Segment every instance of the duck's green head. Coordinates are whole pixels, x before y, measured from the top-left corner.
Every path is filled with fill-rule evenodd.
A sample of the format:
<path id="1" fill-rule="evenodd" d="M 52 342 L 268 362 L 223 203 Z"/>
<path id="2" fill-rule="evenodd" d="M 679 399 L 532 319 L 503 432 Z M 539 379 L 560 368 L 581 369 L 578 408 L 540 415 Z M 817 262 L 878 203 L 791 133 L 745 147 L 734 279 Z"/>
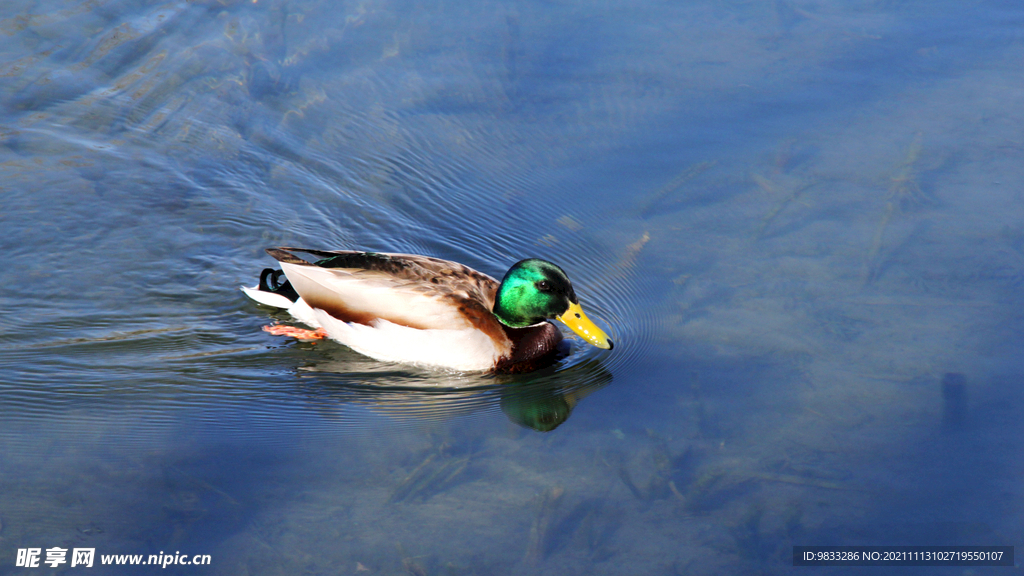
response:
<path id="1" fill-rule="evenodd" d="M 562 269 L 553 263 L 538 259 L 526 259 L 515 264 L 504 276 L 495 299 L 494 314 L 505 325 L 514 328 L 520 328 L 537 324 L 546 319 L 559 319 L 577 334 L 593 345 L 605 349 L 611 349 L 613 344 L 606 334 L 585 316 L 570 281 Z"/>

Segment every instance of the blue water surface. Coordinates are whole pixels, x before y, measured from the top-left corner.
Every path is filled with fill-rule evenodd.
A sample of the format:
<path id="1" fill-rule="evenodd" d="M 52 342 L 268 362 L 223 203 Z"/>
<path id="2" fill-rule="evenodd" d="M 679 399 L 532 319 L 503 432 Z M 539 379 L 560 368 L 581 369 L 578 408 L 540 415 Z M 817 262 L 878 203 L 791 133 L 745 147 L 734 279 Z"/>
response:
<path id="1" fill-rule="evenodd" d="M 170 565 L 167 574 L 655 575 L 884 573 L 892 568 L 792 567 L 793 545 L 1022 545 L 1024 423 L 1024 5 L 1008 0 L 816 0 L 655 2 L 220 0 L 158 3 L 135 0 L 17 0 L 0 5 L 0 304 L 0 573 L 151 574 L 155 567 L 103 564 L 108 555 L 210 555 L 209 566 Z M 333 342 L 306 343 L 265 333 L 260 327 L 289 317 L 247 301 L 239 290 L 273 262 L 262 249 L 278 245 L 417 253 L 459 261 L 498 278 L 519 258 L 545 257 L 567 270 L 586 309 L 616 340 L 615 351 L 598 351 L 576 339 L 569 357 L 538 373 L 495 377 L 376 362 Z M 16 567 L 18 549 L 95 548 L 94 567 Z M 1009 574 L 1018 568 L 899 568 L 901 574 Z"/>

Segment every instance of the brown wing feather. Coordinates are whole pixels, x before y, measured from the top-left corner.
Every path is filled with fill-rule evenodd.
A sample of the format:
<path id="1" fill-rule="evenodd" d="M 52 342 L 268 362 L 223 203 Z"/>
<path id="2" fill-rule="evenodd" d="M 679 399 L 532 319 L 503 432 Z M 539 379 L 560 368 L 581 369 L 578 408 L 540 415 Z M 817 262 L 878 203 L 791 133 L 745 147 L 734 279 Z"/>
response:
<path id="1" fill-rule="evenodd" d="M 512 342 L 505 327 L 497 320 L 492 311 L 499 283 L 493 278 L 459 263 L 420 255 L 350 251 L 328 251 L 287 247 L 266 249 L 266 252 L 281 262 L 342 270 L 355 275 L 384 276 L 397 288 L 413 291 L 448 302 L 474 327 L 488 336 L 508 355 L 512 354 Z M 307 293 L 302 295 L 311 307 L 323 309 L 340 320 L 367 324 L 376 318 L 363 312 L 349 308 L 337 298 L 330 298 L 328 294 Z M 395 318 L 385 318 L 395 323 L 421 329 L 429 327 Z M 314 263 L 298 258 L 293 252 L 308 254 L 319 259 Z"/>
<path id="2" fill-rule="evenodd" d="M 320 258 L 316 265 L 327 268 L 340 268 L 355 272 L 360 270 L 385 273 L 397 280 L 405 280 L 412 284 L 417 284 L 423 293 L 435 293 L 441 296 L 453 295 L 471 298 L 479 298 L 488 311 L 492 310 L 499 283 L 494 278 L 459 263 L 421 255 L 351 251 L 330 251 L 284 247 L 266 249 L 267 253 L 279 261 L 297 264 L 314 264 L 295 256 L 292 252 L 306 253 Z"/>

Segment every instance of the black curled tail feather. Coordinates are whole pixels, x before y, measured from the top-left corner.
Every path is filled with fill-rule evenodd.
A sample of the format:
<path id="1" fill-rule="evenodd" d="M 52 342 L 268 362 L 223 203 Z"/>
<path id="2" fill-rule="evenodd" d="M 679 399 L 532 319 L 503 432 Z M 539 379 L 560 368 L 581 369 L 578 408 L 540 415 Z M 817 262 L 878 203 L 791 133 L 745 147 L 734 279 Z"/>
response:
<path id="1" fill-rule="evenodd" d="M 277 270 L 270 268 L 266 268 L 261 273 L 259 283 L 259 290 L 278 294 L 287 298 L 293 302 L 298 300 L 299 296 L 287 279 L 282 283 L 278 283 L 283 275 L 283 270 Z"/>

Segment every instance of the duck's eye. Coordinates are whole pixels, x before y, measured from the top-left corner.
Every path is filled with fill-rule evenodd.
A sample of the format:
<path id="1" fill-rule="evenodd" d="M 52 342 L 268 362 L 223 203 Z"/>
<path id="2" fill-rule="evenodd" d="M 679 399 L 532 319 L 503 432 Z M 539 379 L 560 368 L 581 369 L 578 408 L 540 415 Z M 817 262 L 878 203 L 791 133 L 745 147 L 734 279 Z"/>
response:
<path id="1" fill-rule="evenodd" d="M 543 292 L 550 292 L 552 289 L 551 283 L 545 280 L 536 283 L 537 289 Z"/>

